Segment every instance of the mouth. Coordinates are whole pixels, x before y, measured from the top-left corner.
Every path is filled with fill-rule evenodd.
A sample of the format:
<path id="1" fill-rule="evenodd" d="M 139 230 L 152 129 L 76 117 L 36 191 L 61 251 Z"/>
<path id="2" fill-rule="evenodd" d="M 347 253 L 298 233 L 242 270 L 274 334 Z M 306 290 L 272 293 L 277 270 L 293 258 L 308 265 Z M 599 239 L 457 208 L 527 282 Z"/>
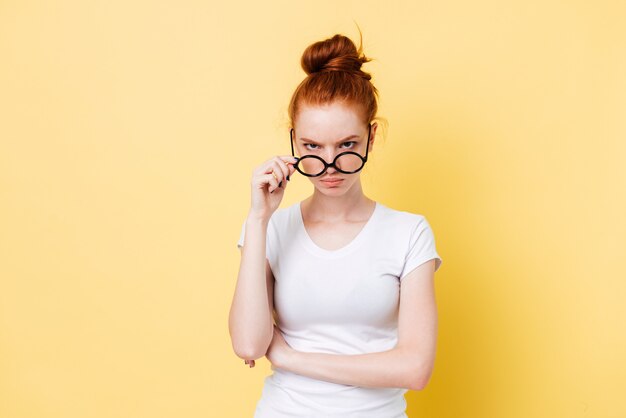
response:
<path id="1" fill-rule="evenodd" d="M 329 186 L 336 185 L 340 183 L 344 179 L 333 179 L 331 180 L 321 180 L 323 183 Z"/>

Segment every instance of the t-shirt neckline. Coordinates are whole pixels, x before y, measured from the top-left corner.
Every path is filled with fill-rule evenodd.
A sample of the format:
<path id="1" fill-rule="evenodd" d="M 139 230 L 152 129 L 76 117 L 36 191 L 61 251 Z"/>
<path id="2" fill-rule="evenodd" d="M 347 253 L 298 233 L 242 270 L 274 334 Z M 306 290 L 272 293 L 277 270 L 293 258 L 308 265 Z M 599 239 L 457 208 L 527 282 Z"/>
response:
<path id="1" fill-rule="evenodd" d="M 375 201 L 375 207 L 369 219 L 356 236 L 346 245 L 336 250 L 329 250 L 319 247 L 311 238 L 305 228 L 301 208 L 302 201 L 293 206 L 296 212 L 295 216 L 298 224 L 300 240 L 305 247 L 314 254 L 326 258 L 335 258 L 343 256 L 357 248 L 365 239 L 368 231 L 370 230 L 381 208 L 379 203 Z"/>

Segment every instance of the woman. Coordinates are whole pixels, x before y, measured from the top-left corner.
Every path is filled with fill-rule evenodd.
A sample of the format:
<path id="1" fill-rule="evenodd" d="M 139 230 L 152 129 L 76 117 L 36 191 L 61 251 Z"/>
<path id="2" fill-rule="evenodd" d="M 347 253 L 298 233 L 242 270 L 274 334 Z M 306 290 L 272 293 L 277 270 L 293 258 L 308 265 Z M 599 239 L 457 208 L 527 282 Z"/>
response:
<path id="1" fill-rule="evenodd" d="M 266 378 L 261 398 L 256 405 L 255 418 L 308 417 L 360 417 L 393 418 L 406 417 L 405 393 L 410 389 L 420 390 L 428 383 L 434 363 L 437 323 L 433 278 L 442 261 L 436 250 L 433 232 L 424 216 L 389 208 L 365 196 L 361 187 L 360 172 L 372 148 L 376 131 L 377 91 L 360 65 L 369 61 L 351 40 L 340 35 L 310 45 L 304 52 L 301 63 L 308 76 L 294 92 L 289 108 L 292 155 L 281 155 L 268 159 L 253 171 L 251 183 L 251 206 L 240 235 L 241 260 L 237 283 L 229 317 L 229 325 L 234 351 L 252 368 L 256 359 L 266 356 L 274 373 Z M 313 194 L 304 201 L 277 210 L 291 177 L 297 171 L 306 176 L 314 186 Z"/>

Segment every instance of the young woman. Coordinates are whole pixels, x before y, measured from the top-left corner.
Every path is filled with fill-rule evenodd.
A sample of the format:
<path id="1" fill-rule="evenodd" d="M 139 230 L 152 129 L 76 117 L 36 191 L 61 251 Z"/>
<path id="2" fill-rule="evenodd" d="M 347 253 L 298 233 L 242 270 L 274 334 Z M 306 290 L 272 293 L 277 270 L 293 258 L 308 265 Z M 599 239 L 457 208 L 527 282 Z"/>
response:
<path id="1" fill-rule="evenodd" d="M 336 35 L 331 38 L 312 44 L 303 53 L 301 64 L 308 75 L 294 92 L 289 108 L 292 155 L 280 155 L 269 159 L 254 169 L 251 182 L 251 207 L 242 228 L 238 245 L 241 250 L 240 268 L 229 317 L 229 329 L 235 353 L 253 368 L 256 359 L 266 356 L 274 373 L 265 378 L 263 391 L 255 411 L 255 418 L 316 417 L 406 418 L 405 394 L 409 389 L 420 390 L 429 382 L 434 362 L 437 328 L 437 316 L 433 282 L 434 273 L 443 262 L 436 250 L 433 232 L 424 216 L 390 208 L 364 196 L 359 175 L 372 149 L 378 124 L 372 121 L 376 118 L 378 92 L 360 66 L 370 60 L 347 37 Z M 277 210 L 289 181 L 296 171 L 307 177 L 314 187 L 312 195 L 298 203 Z"/>

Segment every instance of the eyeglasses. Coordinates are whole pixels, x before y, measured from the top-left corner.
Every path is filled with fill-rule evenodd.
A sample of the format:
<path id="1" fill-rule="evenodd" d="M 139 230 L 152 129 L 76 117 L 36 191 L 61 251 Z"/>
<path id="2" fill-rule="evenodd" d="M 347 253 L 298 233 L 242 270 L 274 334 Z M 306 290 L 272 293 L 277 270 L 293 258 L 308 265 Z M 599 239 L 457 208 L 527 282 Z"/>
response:
<path id="1" fill-rule="evenodd" d="M 330 164 L 320 157 L 315 155 L 305 155 L 299 158 L 294 166 L 298 172 L 309 177 L 315 177 L 323 175 L 329 167 L 333 167 L 341 173 L 350 174 L 356 173 L 362 169 L 367 160 L 371 130 L 371 123 L 368 126 L 368 138 L 366 146 L 366 153 L 364 157 L 357 153 L 352 151 L 348 151 L 338 154 Z M 294 156 L 293 135 L 294 129 L 290 129 L 290 136 L 292 156 Z"/>

